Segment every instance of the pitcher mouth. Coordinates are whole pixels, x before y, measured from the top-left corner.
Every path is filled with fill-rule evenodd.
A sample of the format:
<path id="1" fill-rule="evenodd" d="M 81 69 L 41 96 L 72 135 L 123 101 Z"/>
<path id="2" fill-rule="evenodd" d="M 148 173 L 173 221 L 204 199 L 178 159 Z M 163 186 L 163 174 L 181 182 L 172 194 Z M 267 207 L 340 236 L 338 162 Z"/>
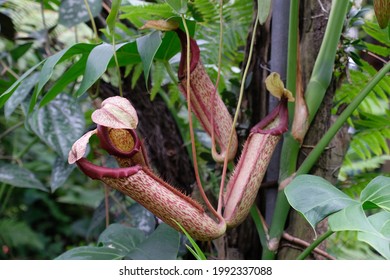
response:
<path id="1" fill-rule="evenodd" d="M 111 129 L 111 128 L 106 127 L 98 124 L 97 128 L 98 134 L 97 132 L 100 142 L 100 146 L 105 150 L 111 155 L 116 156 L 122 158 L 131 158 L 141 150 L 141 143 L 139 138 L 137 135 L 136 131 L 133 129 L 122 129 L 130 134 L 133 142 L 133 147 L 127 152 L 124 150 L 117 148 L 116 146 L 111 139 L 109 134 Z"/>
<path id="2" fill-rule="evenodd" d="M 190 37 L 190 52 L 191 56 L 190 61 L 190 72 L 194 71 L 200 59 L 200 50 L 196 42 L 193 38 Z M 186 69 L 187 59 L 185 55 L 182 55 L 180 60 L 178 72 L 178 76 L 179 80 L 181 80 L 186 77 L 186 73 L 185 75 Z M 176 33 L 177 33 L 181 43 L 182 49 L 182 53 L 186 53 L 187 49 L 187 40 L 186 33 L 183 31 L 177 28 Z"/>

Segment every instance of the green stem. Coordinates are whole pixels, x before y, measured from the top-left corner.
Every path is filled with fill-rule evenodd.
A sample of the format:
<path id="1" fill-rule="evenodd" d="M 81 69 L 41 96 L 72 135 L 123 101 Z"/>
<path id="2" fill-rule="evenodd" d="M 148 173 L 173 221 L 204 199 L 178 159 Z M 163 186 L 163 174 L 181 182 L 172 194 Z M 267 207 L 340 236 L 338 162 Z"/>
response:
<path id="1" fill-rule="evenodd" d="M 116 66 L 117 73 L 118 77 L 118 87 L 120 96 L 123 97 L 122 82 L 121 74 L 120 69 L 119 62 L 117 57 L 116 46 L 115 35 L 113 32 L 112 36 L 113 54 Z"/>
<path id="2" fill-rule="evenodd" d="M 253 29 L 252 34 L 249 51 L 248 57 L 242 78 L 241 83 L 238 102 L 237 103 L 236 109 L 231 129 L 228 144 L 226 150 L 229 151 L 232 143 L 233 135 L 235 132 L 235 128 L 238 118 L 243 98 L 245 87 L 246 81 L 250 66 L 253 53 L 256 32 L 259 20 L 259 16 L 257 12 L 257 15 Z M 218 213 L 221 213 L 222 209 L 222 198 L 225 182 L 228 164 L 228 158 L 229 157 L 225 156 L 224 160 L 222 173 L 220 186 L 220 190 L 218 204 Z"/>
<path id="3" fill-rule="evenodd" d="M 255 204 L 251 206 L 250 212 L 251 216 L 255 224 L 258 234 L 260 241 L 262 247 L 265 248 L 268 246 L 268 238 L 267 233 L 262 220 L 259 213 L 258 209 Z"/>
<path id="4" fill-rule="evenodd" d="M 297 171 L 295 175 L 305 174 L 309 172 L 329 143 L 344 124 L 365 98 L 374 88 L 380 81 L 390 70 L 390 61 L 378 72 L 345 109 L 321 139 L 312 151 L 306 158 Z"/>
<path id="5" fill-rule="evenodd" d="M 2 199 L 2 197 L 3 196 L 6 186 L 6 184 L 4 183 L 3 182 L 0 186 L 0 203 Z"/>
<path id="6" fill-rule="evenodd" d="M 292 92 L 295 97 L 296 90 L 297 68 L 296 64 L 300 62 L 297 61 L 298 48 L 299 20 L 298 14 L 299 16 L 299 0 L 291 0 L 290 6 L 289 21 L 289 34 L 288 39 L 287 62 L 286 88 Z M 294 103 L 289 102 L 289 118 L 291 124 L 294 114 Z"/>
<path id="7" fill-rule="evenodd" d="M 166 69 L 168 74 L 172 81 L 175 85 L 178 85 L 178 81 L 177 77 L 174 72 L 170 63 L 168 62 L 170 61 L 164 61 L 163 63 Z"/>
<path id="8" fill-rule="evenodd" d="M 321 47 L 315 63 L 311 78 L 306 89 L 305 95 L 310 117 L 310 122 L 313 120 L 316 113 L 323 100 L 326 91 L 330 83 L 332 75 L 335 56 L 345 17 L 349 3 L 349 1 L 332 1 L 332 6 L 327 26 Z M 284 229 L 290 207 L 283 190 L 279 190 L 277 197 L 274 214 L 270 227 L 270 240 L 271 244 L 276 244 L 275 248 L 264 248 L 263 255 L 263 259 L 274 259 L 276 255 L 277 245 L 278 244 Z M 287 133 L 283 142 L 280 175 L 280 182 L 287 178 L 296 171 L 297 160 L 300 148 L 300 144 L 292 137 L 290 133 Z M 296 6 L 299 4 L 292 0 L 291 4 L 290 23 L 291 27 L 290 32 L 294 33 L 298 31 L 294 26 L 299 15 Z M 291 50 L 288 60 L 290 64 L 287 71 L 297 71 L 293 64 L 296 59 Z M 295 86 L 296 82 L 287 80 L 288 87 L 295 91 Z M 289 37 L 289 46 L 293 47 L 296 43 L 292 40 L 298 39 L 291 35 Z M 287 73 L 288 79 L 294 79 L 294 73 Z"/>
<path id="9" fill-rule="evenodd" d="M 319 237 L 308 247 L 297 257 L 297 260 L 303 260 L 319 245 L 326 239 L 331 236 L 334 232 L 330 230 L 329 230 L 323 234 Z"/>
<path id="10" fill-rule="evenodd" d="M 17 154 L 15 158 L 18 159 L 22 158 L 30 149 L 34 144 L 38 142 L 38 138 L 36 137 L 29 142 L 31 143 L 29 143 Z"/>
<path id="11" fill-rule="evenodd" d="M 91 23 L 94 35 L 94 36 L 97 42 L 99 40 L 96 24 L 91 10 L 89 5 L 88 0 L 84 0 L 84 3 L 86 7 Z"/>
<path id="12" fill-rule="evenodd" d="M 11 196 L 12 190 L 13 192 L 14 187 L 10 186 L 8 189 L 5 197 L 1 208 L 0 210 L 0 214 L 3 213 L 6 207 Z"/>
<path id="13" fill-rule="evenodd" d="M 187 47 L 186 54 L 186 70 L 188 77 L 186 81 L 187 95 L 187 100 L 189 129 L 191 141 L 192 158 L 195 176 L 198 187 L 199 192 L 205 203 L 207 207 L 214 216 L 218 218 L 220 223 L 224 223 L 224 220 L 220 213 L 217 212 L 209 201 L 202 185 L 202 182 L 200 178 L 199 171 L 195 141 L 195 137 L 192 119 L 191 98 L 190 89 L 191 91 L 190 82 L 190 36 L 187 24 L 183 13 L 181 16 L 186 35 L 186 43 Z"/>

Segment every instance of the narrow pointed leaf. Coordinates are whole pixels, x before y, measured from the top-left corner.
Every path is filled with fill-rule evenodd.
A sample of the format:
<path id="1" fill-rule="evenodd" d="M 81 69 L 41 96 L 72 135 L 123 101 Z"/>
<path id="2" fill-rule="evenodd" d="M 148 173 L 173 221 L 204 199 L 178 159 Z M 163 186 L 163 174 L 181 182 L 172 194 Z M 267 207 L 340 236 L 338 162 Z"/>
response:
<path id="1" fill-rule="evenodd" d="M 12 94 L 24 79 L 26 79 L 31 73 L 35 71 L 35 69 L 39 67 L 44 61 L 42 61 L 38 63 L 25 72 L 22 76 L 20 76 L 18 80 L 17 80 L 4 92 L 0 95 L 0 108 L 2 108 L 7 100 L 9 99 Z"/>
<path id="2" fill-rule="evenodd" d="M 57 97 L 62 91 L 79 77 L 79 76 L 83 74 L 86 66 L 87 56 L 84 55 L 84 56 L 71 66 L 68 70 L 64 72 L 61 76 L 55 83 L 47 92 L 40 101 L 39 106 L 42 107 L 44 106 Z"/>
<path id="3" fill-rule="evenodd" d="M 118 15 L 122 0 L 113 0 L 111 6 L 111 10 L 108 16 L 107 17 L 106 22 L 110 32 L 110 34 L 114 35 L 115 27 L 116 20 Z"/>
<path id="4" fill-rule="evenodd" d="M 109 63 L 112 58 L 114 53 L 114 47 L 110 44 L 104 43 L 99 45 L 92 50 L 89 55 L 86 65 L 84 76 L 79 88 L 75 95 L 78 97 L 85 93 L 103 74 L 106 70 Z M 119 44 L 115 46 L 115 51 L 125 45 L 123 44 Z"/>
<path id="5" fill-rule="evenodd" d="M 38 73 L 33 73 L 32 75 L 28 77 L 20 83 L 19 87 L 18 87 L 7 101 L 5 104 L 4 109 L 4 113 L 6 118 L 9 118 L 14 111 L 25 99 L 29 94 L 32 89 L 38 81 Z"/>
<path id="6" fill-rule="evenodd" d="M 137 48 L 142 60 L 145 79 L 147 83 L 151 66 L 154 58 L 162 42 L 161 37 L 161 32 L 157 31 L 156 31 L 144 36 L 137 39 Z"/>
<path id="7" fill-rule="evenodd" d="M 340 210 L 350 205 L 354 205 L 358 203 L 339 190 L 324 179 L 313 175 L 302 175 L 297 177 L 286 187 L 285 191 L 288 201 L 292 207 L 303 215 L 313 228 L 314 228 L 316 224 L 331 214 Z"/>

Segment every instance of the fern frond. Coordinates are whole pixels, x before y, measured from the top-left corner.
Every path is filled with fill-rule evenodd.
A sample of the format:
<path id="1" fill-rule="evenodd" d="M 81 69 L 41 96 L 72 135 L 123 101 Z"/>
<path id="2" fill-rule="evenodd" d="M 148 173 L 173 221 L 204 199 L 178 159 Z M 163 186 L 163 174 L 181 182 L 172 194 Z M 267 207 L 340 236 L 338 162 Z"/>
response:
<path id="1" fill-rule="evenodd" d="M 121 7 L 123 14 L 120 15 L 120 18 L 129 20 L 135 27 L 139 28 L 143 26 L 145 22 L 149 20 L 160 19 L 167 19 L 174 16 L 177 16 L 169 5 L 165 3 L 159 4 L 145 3 L 141 5 L 126 5 Z"/>
<path id="2" fill-rule="evenodd" d="M 372 171 L 380 167 L 385 161 L 390 159 L 390 149 L 387 141 L 390 139 L 390 111 L 388 110 L 382 115 L 362 113 L 360 115 L 361 119 L 355 121 L 356 132 L 353 136 L 348 150 L 345 156 L 344 162 L 339 173 L 339 179 L 344 180 L 349 176 L 355 175 L 363 172 Z"/>

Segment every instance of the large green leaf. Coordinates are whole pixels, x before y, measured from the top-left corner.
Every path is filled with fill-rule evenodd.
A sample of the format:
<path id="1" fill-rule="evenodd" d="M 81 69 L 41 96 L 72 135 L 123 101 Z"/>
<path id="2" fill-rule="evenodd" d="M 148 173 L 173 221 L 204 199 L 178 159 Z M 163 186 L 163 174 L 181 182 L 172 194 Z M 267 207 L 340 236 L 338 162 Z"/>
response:
<path id="1" fill-rule="evenodd" d="M 85 246 L 72 249 L 57 257 L 57 259 L 92 259 L 96 260 L 111 259 L 123 259 L 126 255 L 126 258 L 139 259 L 176 259 L 179 245 L 179 234 L 175 230 L 164 224 L 160 225 L 149 238 L 145 238 L 144 233 L 138 229 L 125 226 L 121 224 L 112 224 L 104 231 L 103 231 L 98 240 L 98 246 Z"/>
<path id="2" fill-rule="evenodd" d="M 114 260 L 123 258 L 122 254 L 115 248 L 104 247 L 82 246 L 83 247 L 78 247 L 70 250 L 62 254 L 55 259 L 57 260 Z"/>
<path id="3" fill-rule="evenodd" d="M 329 225 L 332 231 L 356 231 L 376 233 L 380 236 L 379 231 L 378 233 L 368 220 L 366 215 L 360 203 L 354 204 L 347 207 L 336 213 L 332 214 L 329 218 Z"/>
<path id="4" fill-rule="evenodd" d="M 67 159 L 69 151 L 74 142 L 83 134 L 85 128 L 84 117 L 80 106 L 75 99 L 67 95 L 61 95 L 46 106 L 34 111 L 28 119 L 28 123 L 36 135 L 59 155 L 63 160 Z"/>
<path id="5" fill-rule="evenodd" d="M 360 204 L 353 200 L 345 194 L 343 193 L 324 179 L 313 175 L 299 175 L 286 187 L 285 192 L 290 205 L 304 216 L 313 228 L 314 228 L 316 224 L 331 214 L 340 210 L 350 205 Z"/>
<path id="6" fill-rule="evenodd" d="M 378 236 L 376 233 L 368 232 L 358 232 L 358 239 L 365 242 L 369 244 L 377 251 L 383 256 L 387 259 L 390 259 L 390 240 L 389 242 L 390 234 L 390 212 L 383 211 L 368 217 L 369 221 L 376 230 L 376 231 L 382 233 L 383 237 Z"/>
<path id="7" fill-rule="evenodd" d="M 17 165 L 2 163 L 0 161 L 0 182 L 2 182 L 16 187 L 27 188 L 39 189 L 40 190 L 47 191 L 47 189 L 36 177 L 30 170 L 24 168 Z"/>
<path id="8" fill-rule="evenodd" d="M 137 247 L 145 238 L 143 232 L 138 229 L 129 227 L 119 224 L 111 224 L 100 236 L 98 240 L 98 245 L 103 245 L 101 246 L 106 247 L 115 248 L 119 252 L 121 252 L 125 256 L 129 252 Z"/>
<path id="9" fill-rule="evenodd" d="M 151 66 L 154 58 L 162 42 L 161 37 L 161 32 L 157 31 L 155 31 L 145 36 L 138 38 L 136 42 L 137 42 L 137 48 L 142 60 L 145 79 L 147 83 Z"/>
<path id="10" fill-rule="evenodd" d="M 51 192 L 54 192 L 65 183 L 69 176 L 72 172 L 74 170 L 75 166 L 74 164 L 70 165 L 67 161 L 60 157 L 57 157 L 54 163 L 51 175 L 50 185 L 51 189 Z"/>
<path id="11" fill-rule="evenodd" d="M 176 260 L 179 248 L 180 238 L 179 233 L 171 227 L 166 224 L 161 224 L 153 233 L 152 235 L 139 245 L 136 249 L 131 251 L 126 255 L 126 259 L 145 260 Z"/>
<path id="12" fill-rule="evenodd" d="M 62 0 L 59 10 L 59 22 L 67 27 L 71 27 L 80 23 L 85 22 L 90 20 L 87 8 L 84 0 Z M 102 0 L 88 0 L 89 7 L 91 11 L 93 17 L 98 16 L 101 10 L 102 6 Z"/>
<path id="13" fill-rule="evenodd" d="M 35 72 L 24 80 L 22 81 L 18 87 L 10 97 L 5 104 L 4 109 L 5 117 L 9 119 L 10 116 L 19 105 L 23 102 L 37 82 L 38 80 L 39 74 Z"/>
<path id="14" fill-rule="evenodd" d="M 390 211 L 390 177 L 378 176 L 369 183 L 364 189 L 361 193 L 360 199 L 364 206 L 369 206 L 374 205 L 385 210 Z"/>

